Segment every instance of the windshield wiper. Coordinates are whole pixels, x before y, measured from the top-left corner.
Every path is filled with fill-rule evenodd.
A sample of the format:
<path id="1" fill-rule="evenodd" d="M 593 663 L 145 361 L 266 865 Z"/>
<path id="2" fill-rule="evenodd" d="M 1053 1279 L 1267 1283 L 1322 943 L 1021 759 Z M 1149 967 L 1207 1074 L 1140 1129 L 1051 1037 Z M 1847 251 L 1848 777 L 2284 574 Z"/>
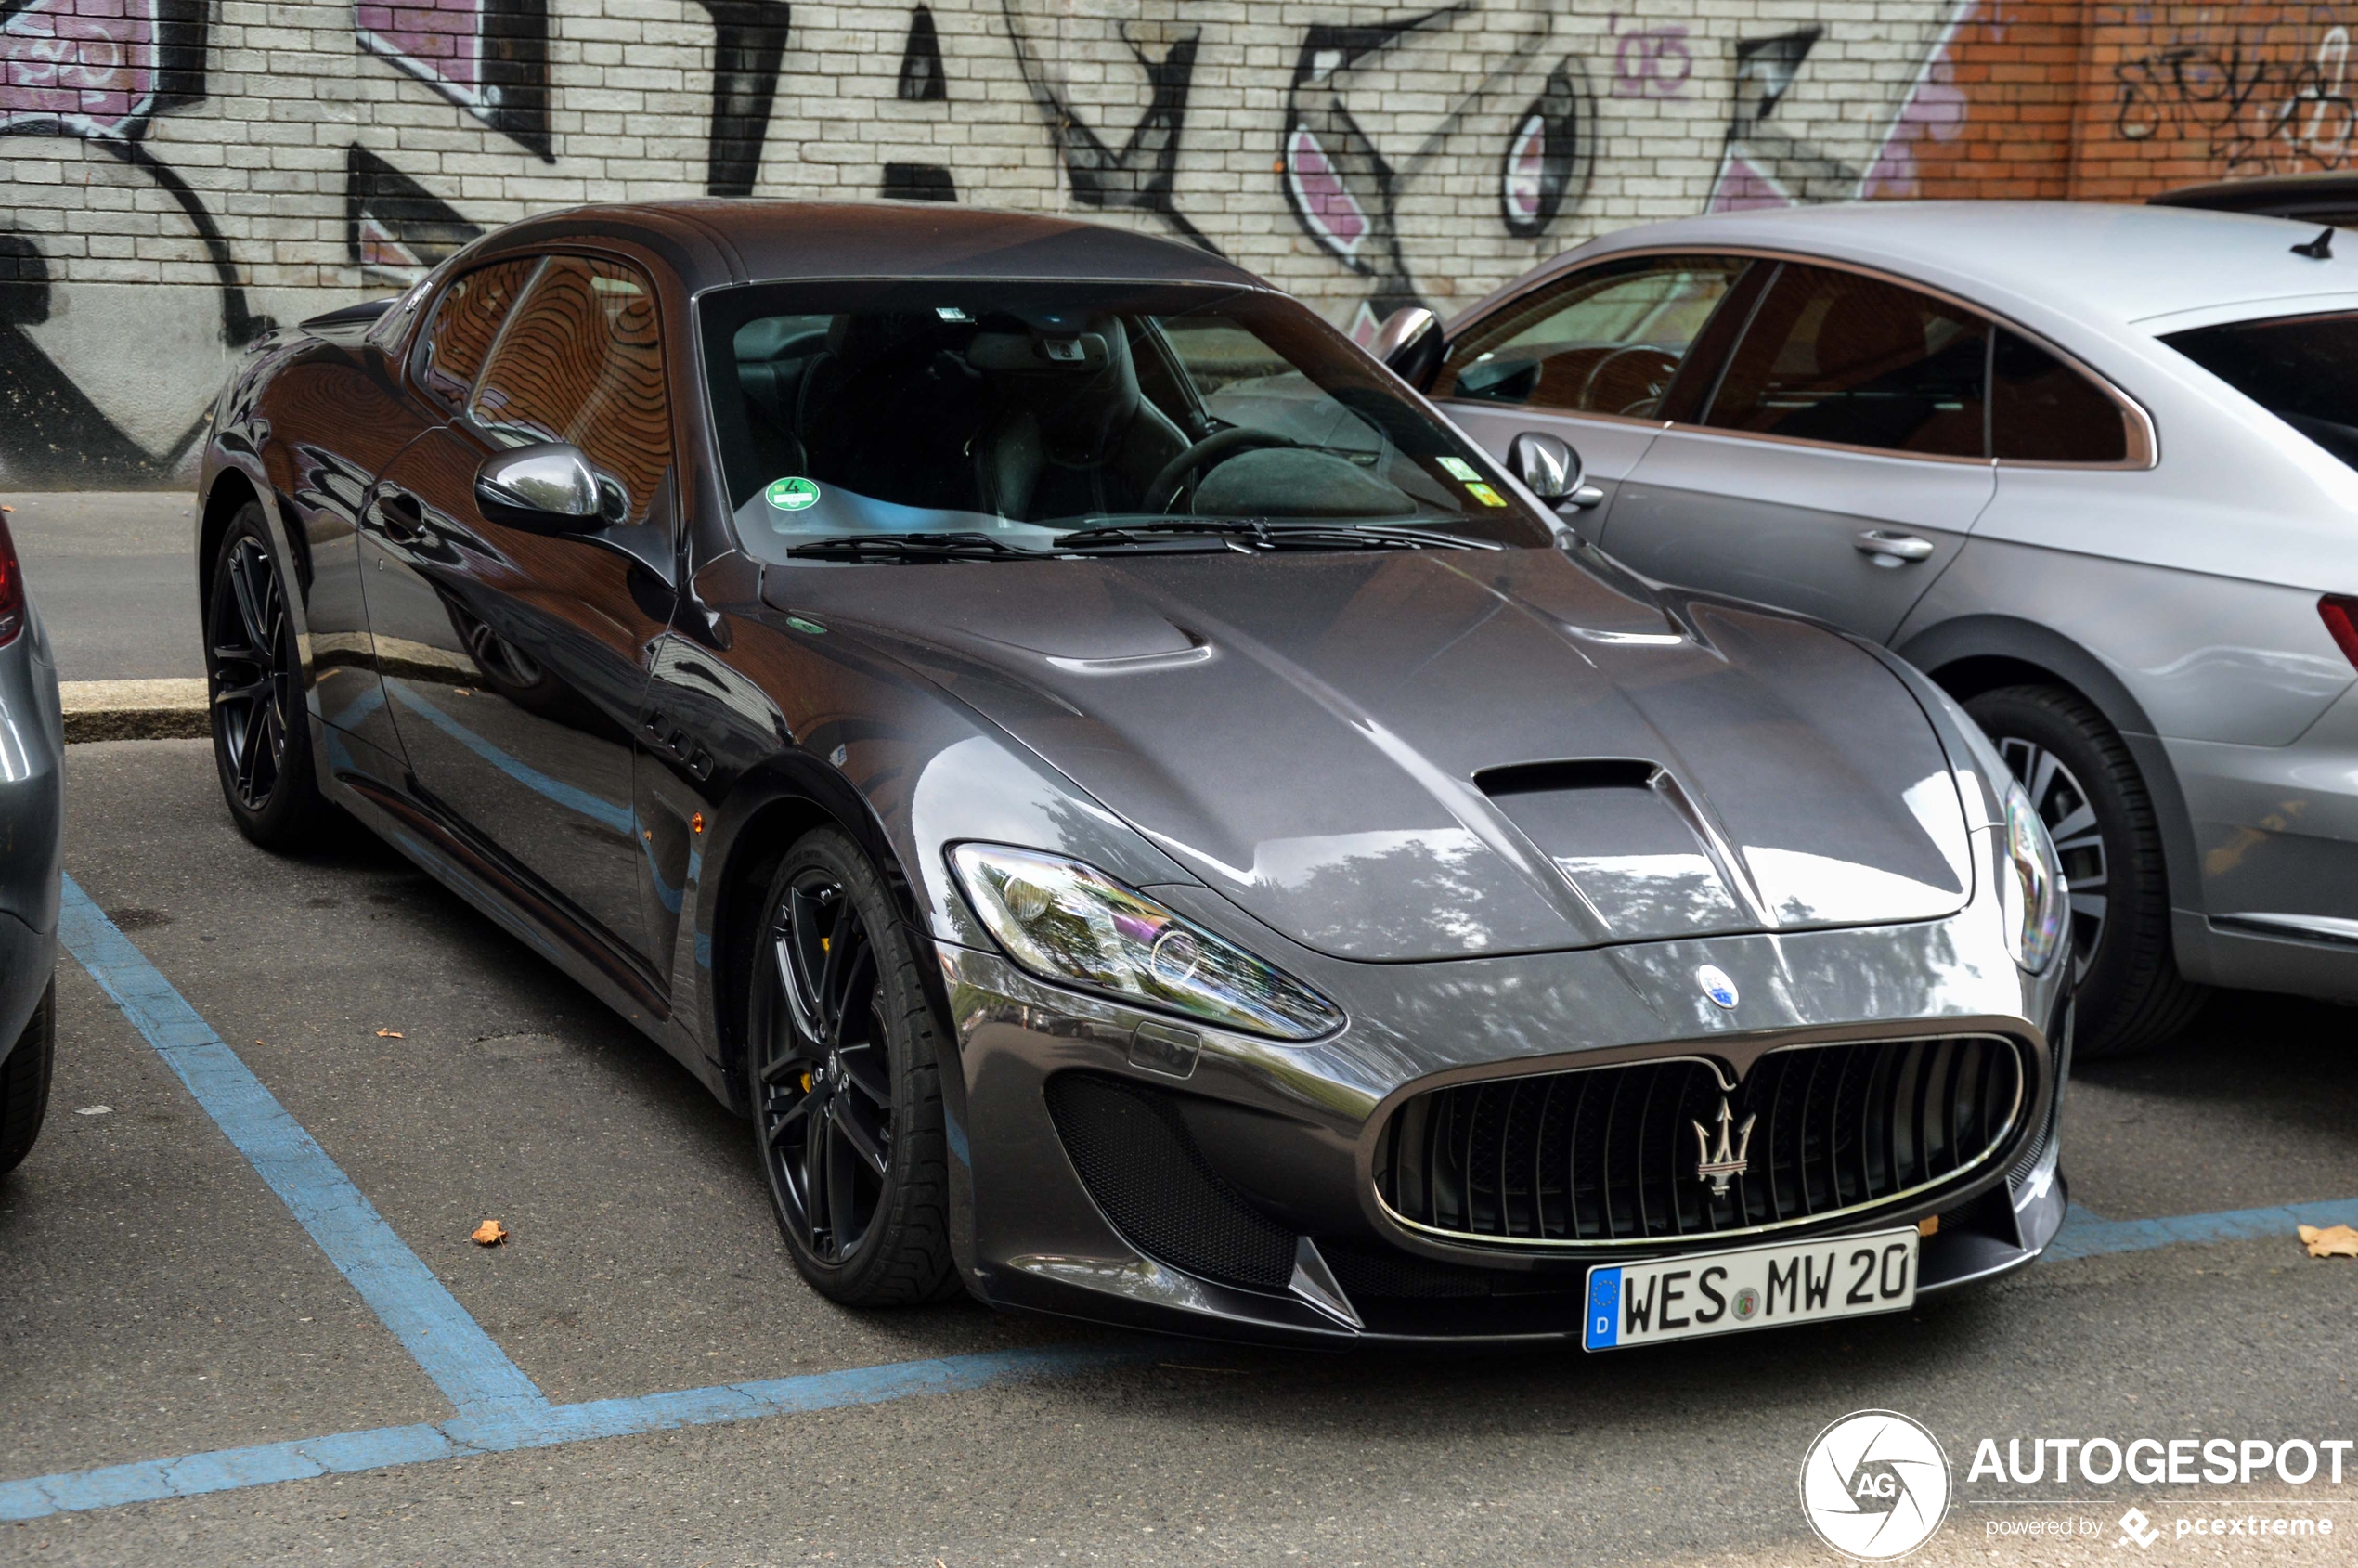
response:
<path id="1" fill-rule="evenodd" d="M 1060 535 L 1050 542 L 1056 551 L 1149 545 L 1164 538 L 1217 538 L 1235 550 L 1444 548 L 1496 550 L 1496 544 L 1436 531 L 1385 525 L 1274 525 L 1263 519 L 1174 519 L 1095 526 Z"/>
<path id="2" fill-rule="evenodd" d="M 927 561 L 1017 558 L 1033 559 L 1038 554 L 981 533 L 965 532 L 830 536 L 790 547 L 785 554 L 799 558 Z"/>

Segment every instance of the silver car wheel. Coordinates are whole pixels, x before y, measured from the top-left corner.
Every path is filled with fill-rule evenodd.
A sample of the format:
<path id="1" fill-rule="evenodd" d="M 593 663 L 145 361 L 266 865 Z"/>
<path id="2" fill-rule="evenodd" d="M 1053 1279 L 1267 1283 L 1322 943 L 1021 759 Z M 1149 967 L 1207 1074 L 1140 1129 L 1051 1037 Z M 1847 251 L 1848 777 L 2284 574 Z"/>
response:
<path id="1" fill-rule="evenodd" d="M 2096 810 L 2077 777 L 2057 755 L 2020 737 L 1998 737 L 1997 743 L 2002 758 L 2032 803 L 2053 839 L 2068 885 L 2075 961 L 2075 981 L 2086 978 L 2105 928 L 2108 895 L 2106 853 Z"/>

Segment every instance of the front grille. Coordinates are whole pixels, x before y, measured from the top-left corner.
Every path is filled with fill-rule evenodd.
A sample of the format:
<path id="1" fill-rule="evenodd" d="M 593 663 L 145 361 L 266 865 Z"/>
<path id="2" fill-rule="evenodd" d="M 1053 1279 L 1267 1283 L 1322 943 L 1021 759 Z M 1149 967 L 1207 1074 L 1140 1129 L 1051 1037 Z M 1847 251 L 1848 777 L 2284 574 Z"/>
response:
<path id="1" fill-rule="evenodd" d="M 1090 1195 L 1119 1231 L 1146 1252 L 1192 1273 L 1223 1282 L 1263 1289 L 1282 1289 L 1291 1277 L 1297 1248 L 1296 1235 L 1255 1209 L 1209 1165 L 1165 1092 L 1128 1081 L 1069 1070 L 1048 1080 L 1046 1100 L 1060 1139 Z"/>
<path id="2" fill-rule="evenodd" d="M 1376 1188 L 1386 1208 L 1414 1226 L 1475 1240 L 1543 1246 L 1624 1243 L 1781 1228 L 1877 1205 L 1945 1183 L 1977 1166 L 2006 1142 L 2028 1097 L 2020 1047 L 2003 1038 L 1966 1037 L 1790 1047 L 1762 1056 L 1734 1091 L 1723 1091 L 1717 1068 L 1696 1058 L 1671 1059 L 1483 1082 L 1433 1090 L 1405 1102 L 1387 1125 L 1379 1148 Z M 1746 1158 L 1721 1195 L 1697 1168 L 1718 1152 L 1724 1102 L 1730 1150 Z"/>

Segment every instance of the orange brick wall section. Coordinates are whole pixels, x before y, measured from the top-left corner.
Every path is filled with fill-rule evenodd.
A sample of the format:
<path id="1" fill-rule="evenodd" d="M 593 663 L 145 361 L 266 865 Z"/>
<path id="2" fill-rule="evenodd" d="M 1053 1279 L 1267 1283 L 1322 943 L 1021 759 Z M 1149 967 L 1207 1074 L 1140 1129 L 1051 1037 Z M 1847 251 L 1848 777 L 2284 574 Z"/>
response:
<path id="1" fill-rule="evenodd" d="M 1871 194 L 1884 197 L 2137 200 L 2176 186 L 2203 181 L 2351 166 L 2358 121 L 2351 49 L 2358 6 L 2264 4 L 2091 4 L 2081 0 L 1983 0 L 1965 9 L 1928 71 L 1886 164 L 1895 177 L 1876 181 Z"/>

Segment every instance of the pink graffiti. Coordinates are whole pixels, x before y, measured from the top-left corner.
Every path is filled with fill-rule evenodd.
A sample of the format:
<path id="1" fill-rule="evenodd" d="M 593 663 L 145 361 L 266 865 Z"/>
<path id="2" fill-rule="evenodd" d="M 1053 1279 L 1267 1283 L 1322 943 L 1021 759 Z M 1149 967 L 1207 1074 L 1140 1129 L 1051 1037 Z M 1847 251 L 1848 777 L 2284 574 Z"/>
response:
<path id="1" fill-rule="evenodd" d="M 410 0 L 398 4 L 363 2 L 357 6 L 356 27 L 363 46 L 384 57 L 469 107 L 477 107 L 482 102 L 484 8 L 479 0 Z"/>
<path id="2" fill-rule="evenodd" d="M 1287 175 L 1302 214 L 1322 240 L 1346 258 L 1354 253 L 1372 228 L 1365 210 L 1349 190 L 1340 172 L 1335 169 L 1315 135 L 1305 126 L 1297 125 L 1288 138 L 1286 153 Z"/>
<path id="3" fill-rule="evenodd" d="M 1713 213 L 1794 205 L 1794 199 L 1755 162 L 1740 152 L 1731 151 L 1724 162 L 1704 210 Z"/>
<path id="4" fill-rule="evenodd" d="M 1859 196 L 1865 199 L 1909 199 L 1921 195 L 1917 156 L 1926 142 L 1952 142 L 1964 129 L 1968 112 L 1966 95 L 1955 84 L 1951 51 L 1959 32 L 1975 7 L 1969 5 L 1960 9 L 1936 45 L 1889 130 L 1859 187 Z"/>
<path id="5" fill-rule="evenodd" d="M 1684 25 L 1665 24 L 1622 32 L 1618 14 L 1609 18 L 1609 32 L 1615 39 L 1613 97 L 1668 98 L 1683 97 L 1694 65 L 1687 44 L 1688 31 Z"/>
<path id="6" fill-rule="evenodd" d="M 36 0 L 0 21 L 0 61 L 5 61 L 5 77 L 0 79 L 0 127 L 42 122 L 84 135 L 121 136 L 150 110 L 158 75 L 158 17 L 151 0 Z"/>

